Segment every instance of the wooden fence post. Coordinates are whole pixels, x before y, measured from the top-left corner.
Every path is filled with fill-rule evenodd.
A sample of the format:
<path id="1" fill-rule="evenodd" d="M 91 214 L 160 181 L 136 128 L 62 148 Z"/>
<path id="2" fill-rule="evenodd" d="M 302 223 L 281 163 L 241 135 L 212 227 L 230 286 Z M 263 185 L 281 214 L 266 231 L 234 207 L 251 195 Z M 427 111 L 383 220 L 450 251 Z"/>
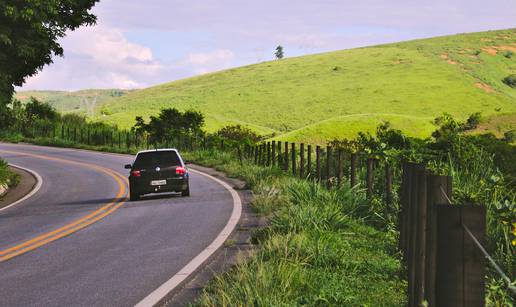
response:
<path id="1" fill-rule="evenodd" d="M 119 130 L 118 132 L 118 146 L 120 150 L 121 148 L 121 134 Z"/>
<path id="2" fill-rule="evenodd" d="M 417 201 L 417 220 L 415 221 L 417 225 L 416 232 L 416 241 L 414 262 L 415 266 L 414 294 L 415 304 L 418 306 L 422 305 L 424 298 L 425 279 L 426 249 L 426 232 L 427 224 L 426 226 L 427 216 L 427 175 L 425 167 L 421 167 L 416 173 L 418 184 L 416 192 L 418 194 Z"/>
<path id="3" fill-rule="evenodd" d="M 357 155 L 356 153 L 352 153 L 351 155 L 350 168 L 350 186 L 351 188 L 355 187 L 357 183 L 356 181 L 356 177 L 357 159 Z"/>
<path id="4" fill-rule="evenodd" d="M 320 182 L 321 180 L 321 173 L 320 156 L 320 146 L 316 146 L 316 180 Z"/>
<path id="5" fill-rule="evenodd" d="M 310 177 L 311 179 L 312 175 L 311 173 L 312 159 L 312 147 L 311 145 L 307 145 L 307 170 L 306 172 L 309 178 Z"/>
<path id="6" fill-rule="evenodd" d="M 427 216 L 426 239 L 425 284 L 425 298 L 429 305 L 430 306 L 436 306 L 435 303 L 436 262 L 437 246 L 437 227 L 436 206 L 439 204 L 445 204 L 451 201 L 452 189 L 452 177 L 448 176 L 428 175 L 427 178 Z"/>
<path id="7" fill-rule="evenodd" d="M 271 143 L 269 142 L 267 142 L 267 166 L 271 166 Z"/>
<path id="8" fill-rule="evenodd" d="M 480 243 L 485 247 L 486 217 L 485 206 L 468 204 L 466 205 L 436 205 L 437 224 L 436 301 L 436 306 L 476 307 L 485 305 L 485 287 L 484 283 L 485 273 L 485 257 L 462 226 L 466 225 Z"/>
<path id="9" fill-rule="evenodd" d="M 287 171 L 289 170 L 289 163 L 288 150 L 289 150 L 288 146 L 288 142 L 285 142 L 284 145 L 284 170 Z"/>
<path id="10" fill-rule="evenodd" d="M 255 145 L 254 148 L 254 164 L 257 165 L 258 163 L 259 154 L 259 150 L 258 145 Z"/>
<path id="11" fill-rule="evenodd" d="M 282 153 L 282 143 L 283 142 L 279 141 L 277 143 L 277 152 L 278 150 L 277 157 L 278 167 L 283 168 L 282 159 L 283 158 Z"/>
<path id="12" fill-rule="evenodd" d="M 276 164 L 276 142 L 274 139 L 272 142 L 272 166 L 275 166 Z"/>
<path id="13" fill-rule="evenodd" d="M 343 171 L 343 165 L 342 156 L 343 152 L 341 148 L 339 148 L 337 154 L 338 163 L 337 166 L 337 183 L 339 189 L 342 185 Z"/>
<path id="14" fill-rule="evenodd" d="M 385 191 L 386 195 L 385 196 L 387 205 L 388 205 L 389 210 L 391 210 L 392 200 L 392 192 L 393 176 L 392 169 L 390 165 L 386 160 L 384 165 L 385 167 Z"/>
<path id="15" fill-rule="evenodd" d="M 295 143 L 291 143 L 291 154 L 292 172 L 293 176 L 296 176 L 296 167 L 297 169 L 296 162 L 296 147 Z"/>
<path id="16" fill-rule="evenodd" d="M 331 189 L 331 188 L 332 182 L 331 184 L 332 176 L 331 172 L 332 156 L 332 148 L 331 146 L 327 146 L 326 155 L 326 185 L 327 189 Z"/>
<path id="17" fill-rule="evenodd" d="M 300 178 L 304 178 L 305 175 L 304 170 L 305 164 L 305 160 L 304 151 L 305 153 L 304 147 L 304 143 L 302 143 L 301 142 L 299 151 L 300 159 L 300 165 L 299 172 Z"/>
<path id="18" fill-rule="evenodd" d="M 370 198 L 371 198 L 373 193 L 373 168 L 374 160 L 373 158 L 369 158 L 367 159 L 366 174 L 366 179 L 367 197 Z"/>

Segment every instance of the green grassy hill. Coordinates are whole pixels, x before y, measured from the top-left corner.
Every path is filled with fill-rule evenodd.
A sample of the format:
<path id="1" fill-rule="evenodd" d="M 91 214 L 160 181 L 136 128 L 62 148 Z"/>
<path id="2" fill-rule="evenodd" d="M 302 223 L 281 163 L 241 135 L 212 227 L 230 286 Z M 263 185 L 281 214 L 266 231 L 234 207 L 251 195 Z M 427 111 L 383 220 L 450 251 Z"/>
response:
<path id="1" fill-rule="evenodd" d="M 262 133 L 275 133 L 282 139 L 321 141 L 330 138 L 356 135 L 357 131 L 372 130 L 382 121 L 390 121 L 395 128 L 399 128 L 415 136 L 428 136 L 433 128 L 431 120 L 445 111 L 461 119 L 479 110 L 495 124 L 499 115 L 512 123 L 496 129 L 513 129 L 516 115 L 516 90 L 504 84 L 501 80 L 511 74 L 516 74 L 516 29 L 456 35 L 319 54 L 262 63 L 228 70 L 164 84 L 135 92 L 107 102 L 103 106 L 105 115 L 98 118 L 127 127 L 131 126 L 136 115 L 150 116 L 165 107 L 176 107 L 181 110 L 196 109 L 203 112 L 207 119 L 206 127 L 210 132 L 230 123 L 239 123 L 247 125 Z"/>
<path id="2" fill-rule="evenodd" d="M 86 90 L 82 90 L 73 92 L 63 91 L 20 91 L 15 94 L 15 98 L 24 103 L 29 101 L 30 97 L 33 97 L 41 101 L 48 103 L 61 112 L 64 113 L 74 112 L 86 114 L 87 112 L 87 106 L 88 102 L 91 103 L 96 100 L 96 106 L 93 110 L 98 110 L 107 101 L 111 99 L 123 96 L 132 91 L 116 89 L 90 89 Z"/>

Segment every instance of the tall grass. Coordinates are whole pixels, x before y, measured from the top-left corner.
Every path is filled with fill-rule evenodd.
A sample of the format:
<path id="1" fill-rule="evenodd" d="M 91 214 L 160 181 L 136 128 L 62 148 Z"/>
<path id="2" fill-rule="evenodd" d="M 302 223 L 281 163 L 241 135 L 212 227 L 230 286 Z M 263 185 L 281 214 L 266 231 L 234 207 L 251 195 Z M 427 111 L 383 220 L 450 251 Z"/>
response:
<path id="1" fill-rule="evenodd" d="M 361 195 L 348 187 L 329 191 L 317 183 L 296 179 L 285 175 L 280 169 L 258 167 L 245 162 L 241 164 L 228 154 L 208 151 L 187 153 L 186 158 L 217 167 L 231 175 L 240 177 L 248 182 L 255 195 L 252 207 L 270 217 L 270 225 L 256 234 L 254 239 L 260 248 L 250 259 L 243 259 L 230 271 L 215 278 L 204 291 L 196 304 L 204 306 L 288 306 L 299 305 L 340 306 L 377 305 L 380 301 L 383 306 L 400 306 L 406 303 L 406 282 L 402 279 L 402 267 L 396 249 L 396 240 L 386 232 L 376 230 L 363 222 L 368 219 L 367 202 Z"/>

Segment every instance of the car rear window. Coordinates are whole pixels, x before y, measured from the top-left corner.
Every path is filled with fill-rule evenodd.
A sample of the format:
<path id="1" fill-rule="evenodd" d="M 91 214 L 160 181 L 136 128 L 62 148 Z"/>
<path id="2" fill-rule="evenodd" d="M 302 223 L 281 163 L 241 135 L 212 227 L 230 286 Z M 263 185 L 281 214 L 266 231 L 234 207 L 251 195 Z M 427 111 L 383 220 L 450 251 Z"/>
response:
<path id="1" fill-rule="evenodd" d="M 180 159 L 178 155 L 175 151 L 158 151 L 154 152 L 150 152 L 142 153 L 138 154 L 135 162 L 133 167 L 136 169 L 142 169 L 160 167 L 164 168 L 167 167 L 177 166 L 181 166 Z"/>

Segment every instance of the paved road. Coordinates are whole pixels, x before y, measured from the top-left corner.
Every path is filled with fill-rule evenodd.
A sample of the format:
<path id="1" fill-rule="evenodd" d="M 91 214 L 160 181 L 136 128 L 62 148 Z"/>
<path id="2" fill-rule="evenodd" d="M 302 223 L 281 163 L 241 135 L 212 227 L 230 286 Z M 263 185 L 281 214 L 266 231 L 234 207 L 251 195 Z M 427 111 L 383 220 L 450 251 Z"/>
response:
<path id="1" fill-rule="evenodd" d="M 0 213 L 0 306 L 123 306 L 134 305 L 170 278 L 214 240 L 230 218 L 233 206 L 231 194 L 219 184 L 209 178 L 196 174 L 191 175 L 191 197 L 183 198 L 178 196 L 145 198 L 137 202 L 124 202 L 127 194 L 126 170 L 122 166 L 133 161 L 131 156 L 119 156 L 92 152 L 25 145 L 0 144 L 0 157 L 11 163 L 31 169 L 40 174 L 43 179 L 42 187 L 33 197 Z"/>

